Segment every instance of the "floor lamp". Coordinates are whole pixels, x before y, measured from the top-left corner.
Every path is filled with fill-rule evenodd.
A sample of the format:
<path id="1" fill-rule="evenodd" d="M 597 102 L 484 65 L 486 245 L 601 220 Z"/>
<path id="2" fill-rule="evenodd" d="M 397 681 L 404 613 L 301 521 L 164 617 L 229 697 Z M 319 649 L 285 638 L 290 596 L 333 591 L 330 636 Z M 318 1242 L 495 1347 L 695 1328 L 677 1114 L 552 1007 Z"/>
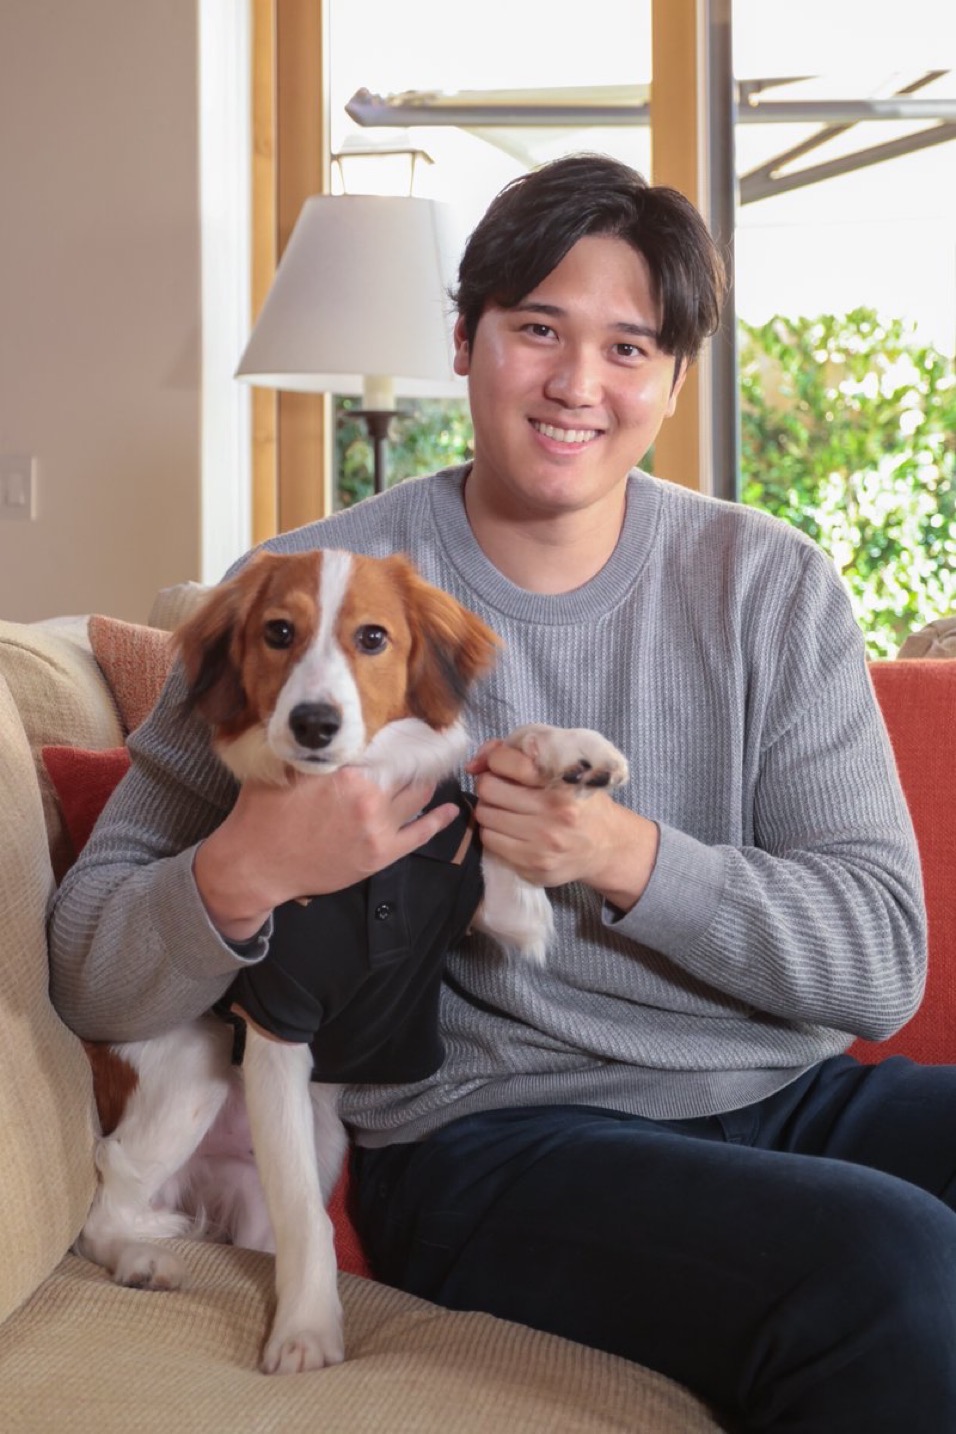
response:
<path id="1" fill-rule="evenodd" d="M 373 443 L 376 492 L 385 488 L 388 425 L 396 413 L 395 396 L 463 396 L 465 387 L 453 374 L 449 285 L 454 282 L 458 253 L 451 211 L 434 201 L 409 197 L 343 195 L 314 197 L 306 201 L 282 257 L 272 285 L 239 364 L 235 377 L 256 385 L 294 391 L 362 395 L 362 407 L 353 413 L 365 421 Z"/>

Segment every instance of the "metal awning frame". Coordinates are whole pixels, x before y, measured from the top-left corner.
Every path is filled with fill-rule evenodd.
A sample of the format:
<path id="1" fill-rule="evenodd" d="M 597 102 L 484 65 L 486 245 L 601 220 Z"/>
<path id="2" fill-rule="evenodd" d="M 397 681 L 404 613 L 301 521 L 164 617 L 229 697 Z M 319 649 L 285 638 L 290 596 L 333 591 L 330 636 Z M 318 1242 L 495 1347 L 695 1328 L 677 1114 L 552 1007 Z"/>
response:
<path id="1" fill-rule="evenodd" d="M 763 98 L 766 91 L 813 77 L 772 78 L 740 81 L 736 84 L 732 118 L 735 124 L 821 124 L 819 132 L 737 179 L 738 202 L 743 205 L 919 151 L 956 139 L 956 99 L 914 97 L 916 91 L 950 72 L 937 70 L 926 72 L 893 95 L 878 98 L 789 100 Z M 508 98 L 487 98 L 477 92 L 456 96 L 430 91 L 413 91 L 382 97 L 360 88 L 345 106 L 347 114 L 360 126 L 454 127 L 487 130 L 499 128 L 562 127 L 578 128 L 647 126 L 651 121 L 648 86 L 635 86 L 628 98 L 618 92 L 607 101 L 559 99 L 535 100 L 515 92 Z M 785 173 L 784 167 L 860 123 L 907 121 L 931 126 L 882 144 L 868 146 L 838 158 Z"/>

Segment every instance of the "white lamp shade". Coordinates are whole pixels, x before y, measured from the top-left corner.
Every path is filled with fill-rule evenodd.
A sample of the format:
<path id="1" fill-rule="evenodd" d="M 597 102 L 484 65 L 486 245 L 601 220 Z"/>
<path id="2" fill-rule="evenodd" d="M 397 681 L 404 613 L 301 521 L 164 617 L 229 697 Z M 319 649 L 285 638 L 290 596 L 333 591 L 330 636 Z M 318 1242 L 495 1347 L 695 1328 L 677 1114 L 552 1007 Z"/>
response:
<path id="1" fill-rule="evenodd" d="M 235 375 L 256 385 L 296 391 L 375 395 L 368 406 L 390 407 L 389 379 L 398 393 L 410 396 L 463 396 L 466 387 L 453 373 L 452 308 L 447 289 L 455 276 L 459 252 L 449 207 L 425 199 L 345 195 L 313 197 L 305 203 L 284 252 L 269 293 Z"/>

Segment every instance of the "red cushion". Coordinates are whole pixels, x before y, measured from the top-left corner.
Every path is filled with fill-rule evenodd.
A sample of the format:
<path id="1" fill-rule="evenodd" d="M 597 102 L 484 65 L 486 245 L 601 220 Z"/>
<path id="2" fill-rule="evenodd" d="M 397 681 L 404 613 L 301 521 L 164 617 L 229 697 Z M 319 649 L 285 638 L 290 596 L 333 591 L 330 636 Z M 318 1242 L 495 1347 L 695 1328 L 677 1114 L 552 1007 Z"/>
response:
<path id="1" fill-rule="evenodd" d="M 920 849 L 929 928 L 929 970 L 926 996 L 916 1016 L 893 1038 L 883 1043 L 857 1042 L 851 1052 L 869 1063 L 891 1054 L 903 1054 L 924 1063 L 956 1063 L 956 660 L 896 660 L 871 664 L 871 674 L 889 734 Z"/>
<path id="2" fill-rule="evenodd" d="M 334 1227 L 336 1257 L 339 1269 L 354 1275 L 372 1278 L 372 1272 L 357 1232 L 348 1212 L 350 1181 L 349 1171 L 347 1163 L 329 1202 L 328 1211 Z"/>
<path id="3" fill-rule="evenodd" d="M 65 746 L 47 746 L 42 749 L 42 759 L 58 796 L 66 828 L 76 855 L 82 850 L 106 801 L 131 764 L 126 747 L 97 751 Z M 335 1244 L 339 1268 L 348 1273 L 369 1277 L 371 1272 L 357 1233 L 348 1214 L 348 1170 L 347 1165 L 330 1202 L 329 1211 L 335 1230 Z"/>
<path id="4" fill-rule="evenodd" d="M 57 795 L 68 835 L 76 857 L 85 845 L 101 811 L 116 785 L 129 768 L 130 758 L 126 747 L 96 751 L 67 746 L 44 746 L 41 753 L 43 762 Z"/>

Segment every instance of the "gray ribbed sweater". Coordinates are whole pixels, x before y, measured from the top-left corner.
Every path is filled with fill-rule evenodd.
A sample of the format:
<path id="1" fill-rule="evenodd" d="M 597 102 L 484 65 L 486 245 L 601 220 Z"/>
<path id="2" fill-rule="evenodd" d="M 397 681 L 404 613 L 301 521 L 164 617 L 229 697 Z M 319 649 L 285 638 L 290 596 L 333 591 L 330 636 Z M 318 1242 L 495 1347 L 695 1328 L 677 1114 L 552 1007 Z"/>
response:
<path id="1" fill-rule="evenodd" d="M 493 568 L 472 537 L 460 495 L 465 469 L 420 479 L 267 545 L 282 552 L 321 546 L 410 553 L 425 576 L 477 612 L 506 640 L 505 656 L 479 694 L 469 724 L 476 742 L 529 720 L 599 729 L 628 755 L 632 776 L 617 798 L 660 824 L 657 865 L 643 898 L 623 917 L 577 884 L 553 892 L 558 935 L 545 970 L 502 958 L 475 935 L 450 957 L 441 1006 L 446 1061 L 436 1076 L 415 1086 L 354 1087 L 345 1094 L 345 1113 L 364 1144 L 413 1139 L 470 1110 L 519 1104 L 577 1102 L 672 1118 L 727 1110 L 759 1099 L 848 1044 L 852 1034 L 883 1038 L 909 1018 L 921 995 L 925 963 L 923 914 L 915 843 L 865 665 L 862 642 L 836 571 L 809 541 L 775 519 L 634 473 L 618 548 L 595 579 L 566 595 L 540 596 L 516 588 Z M 176 714 L 183 687 L 177 672 L 153 716 L 130 741 L 135 763 L 57 899 L 52 922 L 53 995 L 67 1023 L 91 1038 L 138 1039 L 205 1010 L 226 990 L 241 958 L 209 925 L 191 875 L 195 845 L 219 823 L 234 798 L 234 783 L 209 753 L 204 728 Z M 268 930 L 242 954 L 256 960 L 267 950 Z"/>

